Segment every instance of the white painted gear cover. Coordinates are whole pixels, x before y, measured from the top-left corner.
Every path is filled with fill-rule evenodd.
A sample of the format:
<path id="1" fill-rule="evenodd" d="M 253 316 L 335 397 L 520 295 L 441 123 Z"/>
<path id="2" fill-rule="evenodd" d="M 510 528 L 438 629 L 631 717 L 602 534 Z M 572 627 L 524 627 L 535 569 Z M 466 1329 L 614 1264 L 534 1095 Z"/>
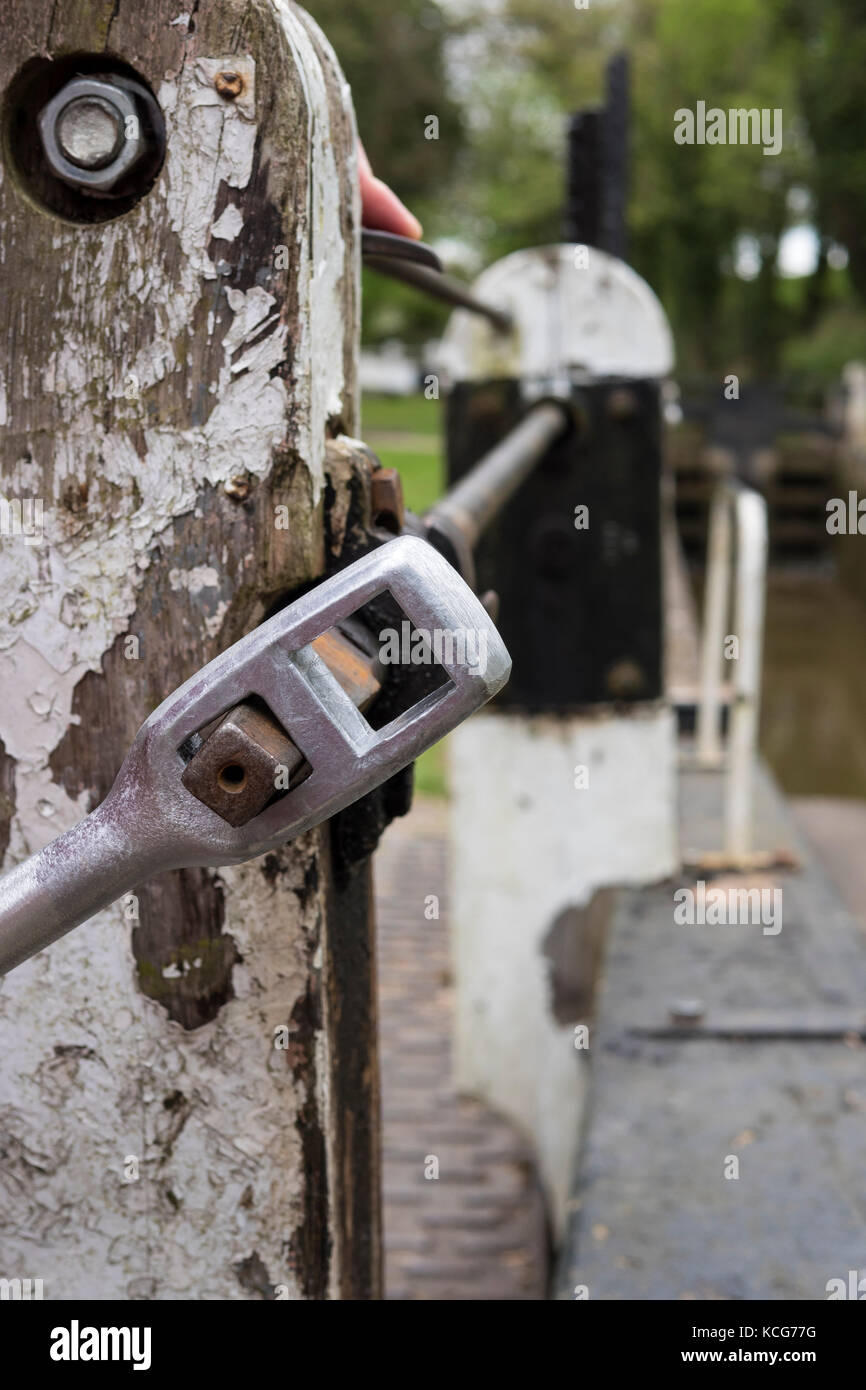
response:
<path id="1" fill-rule="evenodd" d="M 461 309 L 454 312 L 443 337 L 439 365 L 449 382 L 510 378 L 523 380 L 554 379 L 582 371 L 594 377 L 662 378 L 671 372 L 674 360 L 673 339 L 663 307 L 646 282 L 622 261 L 594 248 L 564 244 L 516 251 L 485 270 L 472 287 L 477 297 L 513 316 L 514 329 L 502 334 L 486 320 Z"/>

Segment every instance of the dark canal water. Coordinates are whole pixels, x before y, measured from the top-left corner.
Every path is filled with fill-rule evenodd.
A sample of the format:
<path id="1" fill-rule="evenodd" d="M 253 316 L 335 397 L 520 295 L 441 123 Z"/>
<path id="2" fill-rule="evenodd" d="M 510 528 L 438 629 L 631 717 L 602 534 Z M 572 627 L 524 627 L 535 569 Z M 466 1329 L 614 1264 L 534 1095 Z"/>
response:
<path id="1" fill-rule="evenodd" d="M 831 569 L 771 569 L 768 586 L 762 724 L 762 750 L 784 790 L 791 796 L 819 795 L 866 798 L 866 605 L 845 588 Z"/>

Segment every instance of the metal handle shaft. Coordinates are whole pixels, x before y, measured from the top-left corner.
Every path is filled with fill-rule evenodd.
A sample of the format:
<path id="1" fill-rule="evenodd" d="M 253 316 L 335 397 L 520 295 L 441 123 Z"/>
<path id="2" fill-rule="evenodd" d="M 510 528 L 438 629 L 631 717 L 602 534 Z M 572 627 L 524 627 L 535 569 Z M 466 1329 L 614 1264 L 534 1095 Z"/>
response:
<path id="1" fill-rule="evenodd" d="M 0 879 L 0 976 L 122 896 L 146 876 L 147 867 L 142 861 L 142 853 L 117 819 L 105 814 L 106 803 Z"/>
<path id="2" fill-rule="evenodd" d="M 374 255 L 365 256 L 365 265 L 383 274 L 408 284 L 434 298 L 486 318 L 500 332 L 507 333 L 513 328 L 513 319 L 507 312 L 479 299 L 459 279 L 410 261 L 384 258 Z"/>

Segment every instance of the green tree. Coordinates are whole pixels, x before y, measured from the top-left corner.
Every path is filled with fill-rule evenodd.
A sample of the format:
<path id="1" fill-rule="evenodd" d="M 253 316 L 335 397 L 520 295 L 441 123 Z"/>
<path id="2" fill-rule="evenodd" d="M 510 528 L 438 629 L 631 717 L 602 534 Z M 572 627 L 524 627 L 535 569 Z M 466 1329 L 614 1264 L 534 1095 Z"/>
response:
<path id="1" fill-rule="evenodd" d="M 448 178 L 460 148 L 463 113 L 449 94 L 445 68 L 445 46 L 454 29 L 436 0 L 403 0 L 399 6 L 384 0 L 310 0 L 307 6 L 332 43 L 352 89 L 360 133 L 376 173 L 391 183 L 404 199 L 425 203 Z"/>
<path id="2" fill-rule="evenodd" d="M 861 304 L 866 304 L 866 223 L 862 214 L 866 184 L 866 104 L 863 99 L 863 75 L 866 68 L 866 0 L 823 0 L 819 6 L 812 0 L 781 0 L 778 12 L 778 30 L 781 37 L 790 36 L 799 55 L 795 80 L 815 157 L 811 180 L 816 199 L 816 217 L 822 232 L 846 247 L 850 258 L 850 279 Z"/>
<path id="3" fill-rule="evenodd" d="M 611 0 L 578 11 L 571 0 L 507 0 L 507 23 L 500 28 L 494 66 L 512 82 L 511 96 L 488 104 L 492 119 L 474 118 L 472 148 L 460 171 L 477 203 L 475 223 L 483 228 L 486 214 L 497 230 L 487 240 L 496 253 L 531 240 L 560 238 L 566 115 L 602 100 L 605 66 L 612 53 L 625 46 L 632 64 L 630 260 L 662 297 L 674 324 L 682 361 L 695 368 L 714 367 L 741 355 L 751 359 L 754 369 L 775 370 L 789 310 L 776 292 L 776 252 L 787 222 L 786 199 L 790 187 L 804 178 L 806 158 L 797 135 L 797 103 L 789 43 L 780 44 L 772 0 Z M 702 100 L 721 108 L 781 107 L 785 113 L 785 147 L 778 157 L 764 157 L 761 146 L 679 146 L 674 140 L 674 112 Z M 747 285 L 733 274 L 734 248 L 742 235 L 751 235 L 762 248 L 762 267 L 756 283 Z M 480 76 L 473 87 L 476 102 L 489 90 Z M 471 192 L 459 204 L 472 205 Z"/>
<path id="4" fill-rule="evenodd" d="M 727 369 L 774 376 L 784 364 L 809 365 L 809 337 L 822 343 L 813 360 L 822 370 L 866 336 L 866 239 L 861 210 L 866 179 L 866 107 L 860 95 L 866 50 L 866 0 L 604 0 L 592 0 L 584 11 L 571 0 L 462 0 L 459 23 L 451 1 L 411 0 L 397 11 L 378 0 L 356 0 L 344 9 L 334 0 L 312 0 L 312 9 L 338 50 L 353 87 L 361 129 L 376 170 L 414 207 L 430 237 L 451 236 L 469 245 L 482 265 L 520 247 L 562 238 L 566 116 L 602 100 L 606 61 L 624 47 L 633 64 L 628 258 L 659 294 L 673 323 L 681 372 Z M 765 156 L 760 145 L 678 145 L 674 139 L 674 113 L 701 100 L 711 107 L 783 110 L 784 148 L 778 156 Z M 417 340 L 438 331 L 444 313 L 415 293 L 366 276 L 365 327 L 377 337 L 395 335 Z M 779 275 L 778 252 L 788 227 L 805 218 L 816 227 L 821 252 L 814 275 L 792 281 Z M 758 254 L 753 274 L 746 276 L 740 253 L 745 244 Z M 427 117 L 438 117 L 438 140 L 424 139 Z M 849 271 L 838 269 L 836 242 L 850 253 Z"/>
<path id="5" fill-rule="evenodd" d="M 446 47 L 457 27 L 436 0 L 404 0 L 398 7 L 388 0 L 308 0 L 307 6 L 333 45 L 351 87 L 361 137 L 376 174 L 387 181 L 420 218 L 428 238 L 451 230 L 450 210 L 444 202 L 463 142 L 463 112 L 450 94 L 446 71 Z M 446 315 L 423 297 L 376 274 L 364 272 L 364 339 L 374 341 L 393 336 L 419 342 L 440 332 Z"/>

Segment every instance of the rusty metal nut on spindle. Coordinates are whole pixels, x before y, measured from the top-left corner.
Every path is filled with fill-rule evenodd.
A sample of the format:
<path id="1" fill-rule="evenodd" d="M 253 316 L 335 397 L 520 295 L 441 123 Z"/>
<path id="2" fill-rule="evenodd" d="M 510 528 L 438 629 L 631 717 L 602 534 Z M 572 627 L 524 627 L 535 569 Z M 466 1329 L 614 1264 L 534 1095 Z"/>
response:
<path id="1" fill-rule="evenodd" d="M 270 714 L 253 704 L 243 703 L 231 709 L 201 743 L 184 770 L 180 781 L 196 798 L 233 826 L 243 826 L 260 813 L 280 790 L 285 791 L 296 785 L 305 760 L 282 726 Z M 376 658 L 360 650 L 349 637 L 335 628 L 319 635 L 312 645 L 335 679 L 359 710 L 366 710 L 382 689 L 381 667 Z"/>
<path id="2" fill-rule="evenodd" d="M 189 761 L 181 777 L 182 784 L 200 801 L 233 826 L 245 825 L 265 808 L 281 788 L 285 790 L 304 762 L 303 756 L 280 725 L 268 714 L 251 704 L 240 704 L 227 713 Z"/>
<path id="3" fill-rule="evenodd" d="M 134 172 L 137 165 L 162 155 L 154 146 L 164 142 L 164 126 L 159 106 L 146 87 L 128 78 L 102 75 L 75 78 L 66 83 L 45 106 L 38 116 L 39 134 L 48 167 L 56 178 L 87 193 L 108 195 Z"/>
<path id="4" fill-rule="evenodd" d="M 405 509 L 401 478 L 397 469 L 389 467 L 376 469 L 371 478 L 371 512 L 374 524 L 378 525 L 397 534 L 402 532 L 405 516 Z"/>

